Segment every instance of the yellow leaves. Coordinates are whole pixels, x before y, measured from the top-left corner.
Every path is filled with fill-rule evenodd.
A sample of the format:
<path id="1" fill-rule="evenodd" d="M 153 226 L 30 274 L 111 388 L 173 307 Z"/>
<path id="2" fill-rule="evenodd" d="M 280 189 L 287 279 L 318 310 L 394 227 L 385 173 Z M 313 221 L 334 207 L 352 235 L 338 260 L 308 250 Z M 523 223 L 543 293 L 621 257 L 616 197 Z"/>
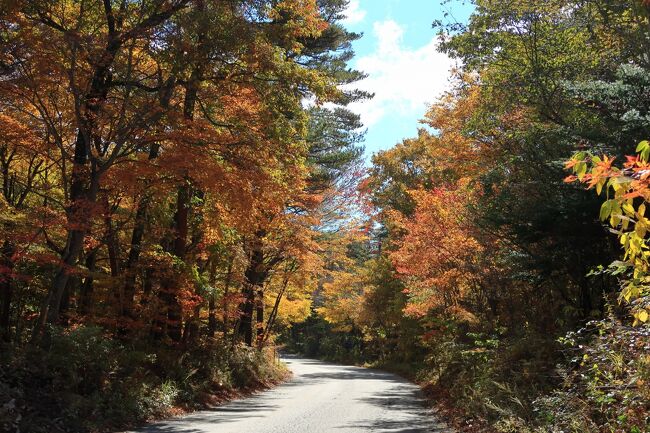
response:
<path id="1" fill-rule="evenodd" d="M 279 303 L 277 315 L 277 322 L 284 325 L 289 325 L 292 323 L 299 323 L 307 319 L 311 313 L 312 295 L 316 287 L 316 282 L 311 274 L 300 268 L 298 271 L 287 274 L 282 274 L 271 280 L 265 292 L 265 308 L 269 313 L 273 308 L 281 292 L 281 302 Z M 286 285 L 284 278 L 287 278 Z"/>
<path id="2" fill-rule="evenodd" d="M 316 310 L 330 323 L 342 326 L 358 321 L 360 312 L 360 307 L 363 303 L 364 289 L 367 283 L 365 280 L 362 269 L 358 267 L 353 267 L 344 271 L 333 272 L 330 274 L 331 282 L 324 283 L 322 289 L 322 294 L 324 302 L 322 307 Z"/>
<path id="3" fill-rule="evenodd" d="M 645 223 L 643 221 L 639 220 L 635 225 L 635 233 L 638 238 L 643 239 L 646 237 L 647 231 L 647 227 Z"/>
<path id="4" fill-rule="evenodd" d="M 641 299 L 647 298 L 650 292 L 650 249 L 646 240 L 650 227 L 650 220 L 645 217 L 646 209 L 646 202 L 650 197 L 650 186 L 648 182 L 650 175 L 650 166 L 648 162 L 650 155 L 650 142 L 646 141 L 640 142 L 636 149 L 638 156 L 627 156 L 623 171 L 612 166 L 613 158 L 593 156 L 585 152 L 578 152 L 564 166 L 575 174 L 566 180 L 571 181 L 579 181 L 587 184 L 589 188 L 596 186 L 596 192 L 600 195 L 605 185 L 607 186 L 608 199 L 602 203 L 600 210 L 600 220 L 609 222 L 612 232 L 617 234 L 624 253 L 623 258 L 624 262 L 616 262 L 610 265 L 608 272 L 613 275 L 620 275 L 628 268 L 632 269 L 632 273 L 623 284 L 619 299 L 622 302 L 633 305 Z M 633 311 L 634 325 L 648 322 L 648 312 L 645 308 L 635 307 Z M 611 198 L 610 188 L 613 193 Z M 641 197 L 642 203 L 638 202 Z"/>
<path id="5" fill-rule="evenodd" d="M 641 309 L 634 313 L 635 322 L 635 326 L 639 324 L 640 323 L 646 323 L 650 317 L 648 311 L 644 309 Z"/>

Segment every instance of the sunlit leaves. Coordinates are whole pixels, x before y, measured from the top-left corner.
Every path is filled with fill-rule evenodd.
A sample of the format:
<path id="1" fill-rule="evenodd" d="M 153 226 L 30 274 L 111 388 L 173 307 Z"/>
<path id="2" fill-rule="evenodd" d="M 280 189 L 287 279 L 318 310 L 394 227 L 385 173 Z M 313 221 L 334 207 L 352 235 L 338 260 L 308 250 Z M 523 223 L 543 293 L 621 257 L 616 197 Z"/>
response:
<path id="1" fill-rule="evenodd" d="M 624 252 L 623 260 L 612 263 L 607 270 L 611 275 L 622 277 L 622 289 L 620 295 L 620 300 L 631 306 L 635 324 L 648 322 L 650 287 L 650 248 L 648 236 L 650 221 L 645 215 L 647 202 L 650 198 L 650 166 L 648 162 L 650 155 L 650 144 L 647 140 L 639 143 L 636 149 L 638 157 L 628 157 L 622 170 L 612 166 L 612 160 L 605 155 L 601 158 L 585 152 L 578 152 L 565 166 L 575 174 L 575 178 L 567 178 L 568 181 L 579 180 L 590 188 L 595 186 L 598 194 L 602 194 L 604 186 L 608 198 L 602 203 L 600 211 L 600 220 L 609 224 L 610 230 L 618 236 Z"/>

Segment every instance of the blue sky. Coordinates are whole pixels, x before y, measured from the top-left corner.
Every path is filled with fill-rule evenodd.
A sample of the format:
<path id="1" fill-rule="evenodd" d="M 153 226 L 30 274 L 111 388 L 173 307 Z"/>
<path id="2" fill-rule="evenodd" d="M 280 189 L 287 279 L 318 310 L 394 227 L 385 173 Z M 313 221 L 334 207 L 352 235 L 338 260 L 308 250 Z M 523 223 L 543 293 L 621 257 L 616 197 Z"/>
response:
<path id="1" fill-rule="evenodd" d="M 447 56 L 437 51 L 437 37 L 431 23 L 435 20 L 466 22 L 473 8 L 470 2 L 461 0 L 453 1 L 443 6 L 440 0 L 351 0 L 344 25 L 352 31 L 364 33 L 364 37 L 353 45 L 357 56 L 352 62 L 352 66 L 370 75 L 366 80 L 356 83 L 356 87 L 373 92 L 376 96 L 373 100 L 353 104 L 349 107 L 360 115 L 368 131 L 365 144 L 368 157 L 377 151 L 390 148 L 402 140 L 416 135 L 420 120 L 427 110 L 427 106 L 449 88 L 449 70 L 454 64 Z M 445 18 L 445 11 L 451 14 Z"/>

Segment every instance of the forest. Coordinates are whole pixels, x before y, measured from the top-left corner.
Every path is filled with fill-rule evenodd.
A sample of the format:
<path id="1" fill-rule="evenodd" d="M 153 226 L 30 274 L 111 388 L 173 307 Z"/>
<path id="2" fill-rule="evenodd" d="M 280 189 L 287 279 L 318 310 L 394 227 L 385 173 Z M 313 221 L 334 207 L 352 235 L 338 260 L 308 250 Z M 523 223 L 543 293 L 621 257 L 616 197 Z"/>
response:
<path id="1" fill-rule="evenodd" d="M 390 370 L 420 384 L 440 417 L 461 433 L 650 433 L 650 220 L 645 211 L 650 195 L 650 6 L 649 0 L 475 0 L 468 23 L 432 19 L 440 50 L 459 63 L 445 94 L 432 100 L 417 134 L 365 160 L 362 118 L 347 106 L 374 97 L 354 86 L 367 75 L 352 68 L 353 43 L 363 37 L 343 25 L 349 0 L 1 0 L 0 11 L 0 432 L 106 432 L 212 405 L 285 381 L 291 374 L 277 358 L 278 349 L 311 357 Z"/>

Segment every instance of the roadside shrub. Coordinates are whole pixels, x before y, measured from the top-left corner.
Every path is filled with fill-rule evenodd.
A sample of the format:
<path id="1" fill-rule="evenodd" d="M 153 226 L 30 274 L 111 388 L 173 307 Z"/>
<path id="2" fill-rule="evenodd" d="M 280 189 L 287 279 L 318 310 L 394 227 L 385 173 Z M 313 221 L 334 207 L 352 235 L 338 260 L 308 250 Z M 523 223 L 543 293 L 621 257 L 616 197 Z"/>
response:
<path id="1" fill-rule="evenodd" d="M 650 349 L 650 326 L 635 327 L 623 324 L 613 316 L 604 320 L 591 322 L 578 332 L 570 333 L 562 339 L 570 356 L 570 362 L 559 369 L 564 379 L 562 388 L 555 392 L 536 401 L 538 416 L 537 423 L 547 431 L 568 433 L 609 432 L 646 433 L 650 427 Z"/>
<path id="2" fill-rule="evenodd" d="M 262 386 L 281 379 L 288 373 L 276 360 L 273 349 L 259 350 L 231 345 L 223 341 L 208 339 L 197 341 L 190 348 L 185 349 L 141 341 L 127 345 L 105 334 L 101 327 L 81 326 L 70 330 L 51 329 L 48 348 L 28 347 L 2 357 L 0 367 L 0 431 L 16 431 L 42 433 L 105 431 L 166 415 L 176 406 L 198 407 L 209 402 L 208 395 L 229 394 L 239 389 Z"/>

